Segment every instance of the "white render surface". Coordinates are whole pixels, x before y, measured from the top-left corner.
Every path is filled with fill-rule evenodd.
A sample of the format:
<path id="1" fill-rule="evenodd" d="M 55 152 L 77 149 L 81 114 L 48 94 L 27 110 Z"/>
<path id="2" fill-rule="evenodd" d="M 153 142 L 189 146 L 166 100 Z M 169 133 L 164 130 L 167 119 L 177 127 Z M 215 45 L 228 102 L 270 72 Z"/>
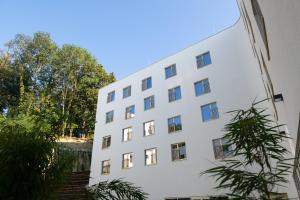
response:
<path id="1" fill-rule="evenodd" d="M 127 77 L 100 89 L 98 99 L 96 122 L 93 149 L 90 180 L 89 185 L 95 184 L 102 180 L 122 178 L 142 187 L 144 191 L 150 194 L 149 200 L 157 200 L 172 197 L 212 196 L 225 193 L 214 189 L 216 185 L 215 180 L 207 176 L 200 176 L 201 172 L 214 166 L 215 161 L 212 140 L 223 137 L 222 129 L 231 117 L 226 112 L 231 110 L 249 107 L 254 100 L 267 98 L 261 77 L 259 65 L 253 53 L 247 32 L 241 18 L 233 26 L 217 34 L 153 64 Z M 220 118 L 203 123 L 200 106 L 216 101 Z M 171 154 L 171 144 L 186 142 L 187 159 L 179 161 L 172 161 Z M 197 97 L 195 96 L 194 83 L 205 78 L 209 80 L 211 92 Z M 167 118 L 181 115 L 182 130 L 174 133 L 168 134 Z M 210 50 L 212 64 L 197 69 L 195 57 Z M 157 165 L 145 166 L 145 149 L 157 148 Z M 169 103 L 168 98 L 168 89 L 181 86 L 182 99 Z M 143 129 L 143 122 L 155 121 L 155 135 L 144 136 Z M 126 153 L 133 153 L 133 167 L 126 169 L 122 169 L 122 156 Z M 122 129 L 132 126 L 133 136 L 131 141 L 122 142 Z M 144 98 L 151 96 L 155 95 L 155 108 L 144 111 Z M 165 68 L 176 63 L 177 75 L 165 80 Z M 102 160 L 110 160 L 110 175 L 101 175 L 101 164 Z M 125 120 L 125 108 L 135 104 L 135 117 Z M 152 88 L 141 91 L 142 80 L 152 76 Z M 111 146 L 107 149 L 102 149 L 102 138 L 111 134 Z M 114 110 L 114 121 L 106 125 L 105 120 L 106 112 Z M 106 103 L 107 94 L 113 90 L 117 93 L 114 102 Z M 292 181 L 287 189 L 290 197 L 296 197 L 296 190 Z M 123 89 L 131 84 L 131 96 L 123 100 Z"/>

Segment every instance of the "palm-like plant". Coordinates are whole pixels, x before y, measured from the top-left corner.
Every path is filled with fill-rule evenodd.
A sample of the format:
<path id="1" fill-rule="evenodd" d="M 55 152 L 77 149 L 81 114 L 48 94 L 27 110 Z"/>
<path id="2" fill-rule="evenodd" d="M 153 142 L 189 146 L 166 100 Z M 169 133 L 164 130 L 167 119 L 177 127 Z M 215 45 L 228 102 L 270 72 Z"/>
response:
<path id="1" fill-rule="evenodd" d="M 125 181 L 121 179 L 116 179 L 109 182 L 110 181 L 102 181 L 99 183 L 88 188 L 89 198 L 89 199 L 94 200 L 144 200 L 146 199 L 148 194 L 144 192 L 143 192 L 141 188 L 133 185 L 132 183 Z"/>
<path id="2" fill-rule="evenodd" d="M 232 146 L 232 154 L 234 158 L 225 159 L 221 161 L 222 164 L 207 170 L 201 174 L 209 174 L 215 177 L 218 182 L 217 189 L 227 189 L 231 191 L 229 195 L 236 199 L 251 199 L 255 198 L 264 199 L 274 199 L 274 194 L 276 194 L 276 186 L 282 186 L 288 182 L 287 176 L 291 173 L 291 162 L 286 158 L 289 152 L 284 146 L 284 143 L 289 137 L 279 131 L 279 128 L 283 125 L 278 125 L 274 122 L 269 114 L 266 114 L 266 109 L 257 108 L 259 102 L 251 104 L 253 105 L 247 110 L 239 110 L 231 111 L 234 115 L 231 121 L 225 127 L 226 134 L 224 136 L 229 142 L 226 146 Z"/>

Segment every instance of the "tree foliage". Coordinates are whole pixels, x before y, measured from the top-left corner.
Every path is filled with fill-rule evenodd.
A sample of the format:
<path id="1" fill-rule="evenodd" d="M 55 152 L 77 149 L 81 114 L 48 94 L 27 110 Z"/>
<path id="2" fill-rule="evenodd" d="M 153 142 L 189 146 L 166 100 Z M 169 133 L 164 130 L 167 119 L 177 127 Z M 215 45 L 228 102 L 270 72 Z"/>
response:
<path id="1" fill-rule="evenodd" d="M 291 173 L 291 164 L 290 160 L 286 159 L 289 154 L 288 150 L 285 148 L 284 143 L 288 137 L 279 131 L 280 126 L 275 123 L 265 109 L 258 108 L 258 103 L 254 103 L 249 109 L 232 111 L 233 117 L 231 121 L 225 127 L 226 134 L 223 136 L 230 142 L 226 145 L 233 147 L 232 153 L 235 158 L 224 159 L 219 166 L 207 170 L 202 174 L 209 174 L 215 177 L 218 182 L 217 189 L 227 189 L 231 191 L 230 195 L 237 199 L 251 199 L 255 198 L 260 199 L 274 199 L 274 195 L 276 192 L 276 186 L 284 186 L 284 184 L 288 182 L 287 176 Z"/>
<path id="2" fill-rule="evenodd" d="M 0 55 L 0 114 L 12 117 L 20 115 L 36 115 L 48 120 L 51 125 L 53 131 L 60 135 L 92 134 L 94 129 L 98 89 L 114 81 L 115 79 L 113 74 L 108 74 L 104 69 L 88 51 L 82 48 L 72 45 L 64 45 L 60 47 L 51 39 L 49 34 L 41 32 L 37 32 L 31 37 L 20 34 L 16 35 L 15 38 L 7 43 L 7 52 Z"/>
<path id="3" fill-rule="evenodd" d="M 141 188 L 133 185 L 132 183 L 125 181 L 121 179 L 116 179 L 109 182 L 110 181 L 102 181 L 97 184 L 92 186 L 88 189 L 89 193 L 89 199 L 94 200 L 144 200 L 147 198 L 148 194 L 144 192 L 143 192 Z"/>
<path id="4" fill-rule="evenodd" d="M 40 120 L 28 117 L 19 117 L 15 119 L 9 119 L 1 117 L 0 122 L 0 199 L 13 200 L 17 199 L 28 200 L 48 199 L 52 197 L 53 192 L 58 184 L 63 181 L 65 172 L 71 170 L 72 166 L 73 157 L 65 151 L 65 152 L 58 154 L 56 141 L 56 136 L 51 133 L 50 125 Z"/>

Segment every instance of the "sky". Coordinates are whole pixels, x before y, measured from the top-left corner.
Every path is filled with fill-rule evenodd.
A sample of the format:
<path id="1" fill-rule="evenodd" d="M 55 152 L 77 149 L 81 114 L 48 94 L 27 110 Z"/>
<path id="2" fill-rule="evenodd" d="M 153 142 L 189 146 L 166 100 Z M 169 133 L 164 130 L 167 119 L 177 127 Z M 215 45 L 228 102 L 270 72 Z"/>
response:
<path id="1" fill-rule="evenodd" d="M 6 42 L 14 38 L 16 34 L 20 33 L 32 36 L 36 31 L 41 31 L 50 33 L 51 37 L 58 45 L 69 44 L 73 44 L 86 49 L 103 65 L 107 72 L 113 72 L 118 80 L 137 71 L 157 61 L 175 53 L 224 29 L 232 25 L 238 20 L 239 16 L 236 0 L 0 0 L 0 17 L 1 21 L 0 32 L 0 49 L 3 49 Z"/>

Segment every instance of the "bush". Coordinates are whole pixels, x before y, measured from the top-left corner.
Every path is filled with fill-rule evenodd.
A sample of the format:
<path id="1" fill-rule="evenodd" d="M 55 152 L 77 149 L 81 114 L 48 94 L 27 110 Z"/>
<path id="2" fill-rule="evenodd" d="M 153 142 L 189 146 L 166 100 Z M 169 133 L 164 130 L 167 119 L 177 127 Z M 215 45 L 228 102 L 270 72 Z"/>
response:
<path id="1" fill-rule="evenodd" d="M 0 122 L 0 199 L 13 200 L 21 199 L 24 200 L 50 199 L 56 186 L 63 181 L 63 175 L 67 171 L 71 169 L 73 157 L 66 153 L 57 153 L 58 147 L 56 141 L 56 137 L 50 130 L 50 126 L 46 123 L 31 117 L 20 117 L 16 119 L 9 119 L 1 117 Z"/>

